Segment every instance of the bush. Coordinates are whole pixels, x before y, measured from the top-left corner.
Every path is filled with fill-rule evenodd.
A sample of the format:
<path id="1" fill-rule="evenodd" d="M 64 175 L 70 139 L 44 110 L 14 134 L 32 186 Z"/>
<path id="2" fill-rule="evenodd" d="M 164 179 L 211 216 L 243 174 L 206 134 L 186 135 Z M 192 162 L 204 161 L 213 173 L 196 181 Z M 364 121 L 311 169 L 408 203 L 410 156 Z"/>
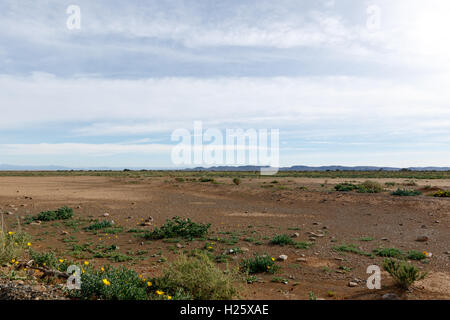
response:
<path id="1" fill-rule="evenodd" d="M 383 263 L 383 268 L 391 275 L 398 285 L 404 289 L 408 289 L 415 281 L 419 281 L 424 279 L 427 274 L 426 272 L 422 272 L 416 267 L 408 263 L 404 262 L 399 262 L 392 259 L 385 259 Z"/>
<path id="2" fill-rule="evenodd" d="M 229 300 L 237 296 L 237 290 L 233 285 L 234 277 L 233 273 L 229 271 L 225 272 L 219 269 L 213 261 L 206 253 L 196 252 L 189 256 L 181 255 L 177 260 L 170 264 L 164 274 L 161 278 L 153 279 L 154 285 L 160 290 L 174 295 L 177 293 L 198 300 Z"/>
<path id="3" fill-rule="evenodd" d="M 88 230 L 86 231 L 93 231 L 102 229 L 112 227 L 113 225 L 114 224 L 110 221 L 106 220 L 102 221 L 97 221 L 92 224 L 84 229 Z"/>
<path id="4" fill-rule="evenodd" d="M 92 299 L 117 300 L 144 300 L 150 298 L 152 295 L 150 288 L 146 282 L 141 279 L 135 271 L 123 267 L 117 268 L 111 267 L 107 267 L 102 271 L 87 270 L 81 274 L 81 290 L 70 290 L 70 297 L 89 300 Z"/>
<path id="5" fill-rule="evenodd" d="M 32 218 L 33 220 L 38 221 L 45 221 L 64 220 L 71 219 L 73 216 L 73 209 L 65 206 L 60 208 L 55 211 L 48 211 L 42 212 Z"/>
<path id="6" fill-rule="evenodd" d="M 266 254 L 262 255 L 255 253 L 253 258 L 246 259 L 241 262 L 241 268 L 246 272 L 250 273 L 250 274 L 267 272 L 272 274 L 276 272 L 279 267 L 275 263 L 275 258 L 271 257 Z"/>
<path id="7" fill-rule="evenodd" d="M 58 270 L 62 272 L 66 272 L 68 267 L 72 264 L 75 264 L 72 262 L 68 261 L 64 259 L 58 259 L 54 252 L 38 252 L 31 249 L 30 250 L 29 254 L 31 259 L 34 260 L 34 264 L 41 267 L 46 267 L 50 269 L 54 269 Z"/>
<path id="8" fill-rule="evenodd" d="M 295 244 L 291 237 L 288 235 L 284 234 L 282 235 L 276 235 L 270 242 L 270 244 L 275 245 L 285 246 L 286 245 L 293 245 Z"/>
<path id="9" fill-rule="evenodd" d="M 10 262 L 14 259 L 16 260 L 21 257 L 27 247 L 27 244 L 30 238 L 26 233 L 20 232 L 16 233 L 11 231 L 9 232 L 4 232 L 0 230 L 0 266 Z"/>
<path id="10" fill-rule="evenodd" d="M 398 258 L 402 256 L 403 256 L 403 252 L 400 250 L 396 248 L 380 248 L 378 249 L 374 249 L 373 251 L 375 255 L 382 257 L 393 257 Z"/>
<path id="11" fill-rule="evenodd" d="M 398 188 L 397 190 L 391 193 L 391 195 L 398 196 L 417 196 L 423 194 L 420 191 L 416 190 L 410 190 L 402 189 Z"/>
<path id="12" fill-rule="evenodd" d="M 191 240 L 194 238 L 200 238 L 206 236 L 211 225 L 212 224 L 206 224 L 196 223 L 192 222 L 189 218 L 183 219 L 179 217 L 175 217 L 171 220 L 167 219 L 165 224 L 160 227 L 162 228 L 156 228 L 151 232 L 147 232 L 144 234 L 144 238 L 149 239 L 156 239 L 175 238 L 179 237 Z"/>
<path id="13" fill-rule="evenodd" d="M 427 258 L 427 255 L 423 252 L 412 250 L 411 250 L 407 252 L 407 256 L 406 257 L 411 260 L 423 260 Z"/>
<path id="14" fill-rule="evenodd" d="M 436 197 L 450 197 L 450 191 L 446 190 L 440 190 L 431 195 L 433 196 Z"/>
<path id="15" fill-rule="evenodd" d="M 355 190 L 359 187 L 355 185 L 350 183 L 341 183 L 343 184 L 338 184 L 334 186 L 335 191 L 346 192 Z"/>
<path id="16" fill-rule="evenodd" d="M 384 189 L 382 185 L 380 183 L 368 180 L 363 183 L 359 185 L 358 184 L 357 192 L 362 193 L 378 193 L 383 191 Z"/>
<path id="17" fill-rule="evenodd" d="M 235 178 L 234 177 L 233 182 L 235 185 L 240 185 L 241 181 L 239 178 Z"/>

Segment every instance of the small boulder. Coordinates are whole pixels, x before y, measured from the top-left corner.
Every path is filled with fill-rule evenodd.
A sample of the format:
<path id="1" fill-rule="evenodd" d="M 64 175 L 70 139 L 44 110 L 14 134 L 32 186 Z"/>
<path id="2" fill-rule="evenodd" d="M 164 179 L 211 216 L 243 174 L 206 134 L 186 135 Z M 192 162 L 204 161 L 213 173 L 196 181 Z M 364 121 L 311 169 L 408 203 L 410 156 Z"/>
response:
<path id="1" fill-rule="evenodd" d="M 388 294 L 384 294 L 382 297 L 383 300 L 399 300 L 399 298 L 396 294 L 392 293 L 386 293 Z"/>
<path id="2" fill-rule="evenodd" d="M 429 240 L 430 239 L 426 236 L 418 236 L 416 239 L 416 241 L 421 242 L 425 242 Z"/>
<path id="3" fill-rule="evenodd" d="M 359 284 L 353 281 L 350 281 L 348 284 L 349 287 L 357 287 L 358 285 Z"/>
<path id="4" fill-rule="evenodd" d="M 288 256 L 286 255 L 280 255 L 277 260 L 280 261 L 286 261 L 288 258 Z"/>

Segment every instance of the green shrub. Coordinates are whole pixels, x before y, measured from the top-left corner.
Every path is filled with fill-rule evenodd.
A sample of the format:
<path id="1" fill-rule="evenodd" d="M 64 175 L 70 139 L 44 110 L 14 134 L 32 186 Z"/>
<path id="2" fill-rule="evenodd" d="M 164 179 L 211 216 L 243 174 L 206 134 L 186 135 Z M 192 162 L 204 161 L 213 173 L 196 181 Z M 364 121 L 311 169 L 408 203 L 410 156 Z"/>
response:
<path id="1" fill-rule="evenodd" d="M 302 241 L 300 242 L 296 242 L 295 244 L 295 248 L 298 249 L 308 249 L 314 244 L 311 242 L 306 242 Z"/>
<path id="2" fill-rule="evenodd" d="M 368 180 L 363 183 L 359 185 L 358 184 L 357 192 L 362 193 L 378 193 L 383 191 L 384 189 L 382 185 L 380 183 Z"/>
<path id="3" fill-rule="evenodd" d="M 4 265 L 11 262 L 14 258 L 16 260 L 22 256 L 25 250 L 30 239 L 29 235 L 23 232 L 2 232 L 0 229 L 0 266 Z"/>
<path id="4" fill-rule="evenodd" d="M 175 295 L 177 291 L 185 296 L 189 296 L 196 300 L 229 300 L 237 296 L 237 291 L 233 284 L 235 276 L 230 270 L 224 271 L 218 268 L 212 259 L 207 254 L 199 252 L 195 252 L 188 256 L 182 255 L 175 261 L 168 266 L 161 278 L 153 279 L 154 286 L 160 290 Z"/>
<path id="5" fill-rule="evenodd" d="M 275 245 L 285 246 L 286 245 L 293 245 L 295 244 L 291 237 L 288 235 L 284 234 L 282 235 L 276 235 L 270 242 L 270 244 Z"/>
<path id="6" fill-rule="evenodd" d="M 402 256 L 403 256 L 403 252 L 400 250 L 396 248 L 379 248 L 373 250 L 374 254 L 381 257 L 393 257 L 398 258 Z"/>
<path id="7" fill-rule="evenodd" d="M 58 258 L 54 252 L 40 252 L 30 249 L 29 254 L 30 254 L 30 258 L 33 260 L 35 265 L 42 267 L 46 267 L 50 269 L 54 269 L 58 270 L 62 272 L 66 272 L 68 267 L 72 264 L 75 264 L 72 262 L 68 261 L 64 259 Z"/>
<path id="8" fill-rule="evenodd" d="M 241 268 L 246 272 L 250 274 L 267 272 L 272 274 L 276 272 L 279 267 L 275 263 L 275 258 L 271 257 L 266 254 L 262 255 L 255 253 L 253 258 L 246 259 L 241 262 Z"/>
<path id="9" fill-rule="evenodd" d="M 200 178 L 200 182 L 215 182 L 215 180 L 211 178 Z"/>
<path id="10" fill-rule="evenodd" d="M 423 194 L 420 191 L 416 190 L 412 190 L 402 189 L 398 188 L 397 190 L 391 193 L 391 195 L 398 196 L 417 196 Z"/>
<path id="11" fill-rule="evenodd" d="M 350 183 L 342 183 L 334 186 L 335 191 L 346 192 L 355 190 L 359 187 L 355 185 Z"/>
<path id="12" fill-rule="evenodd" d="M 185 179 L 180 177 L 176 177 L 175 180 L 177 182 L 184 182 L 185 180 Z"/>
<path id="13" fill-rule="evenodd" d="M 234 177 L 233 182 L 235 185 L 240 185 L 241 181 L 239 178 L 235 178 Z"/>
<path id="14" fill-rule="evenodd" d="M 65 206 L 60 208 L 55 211 L 48 211 L 42 212 L 32 218 L 33 220 L 38 221 L 45 221 L 64 220 L 71 219 L 73 216 L 73 209 Z"/>
<path id="15" fill-rule="evenodd" d="M 155 239 L 176 238 L 178 237 L 192 240 L 194 238 L 201 238 L 207 235 L 209 229 L 211 225 L 209 224 L 193 223 L 189 218 L 183 219 L 179 217 L 175 217 L 171 220 L 167 219 L 165 224 L 160 227 L 162 228 L 156 228 L 151 232 L 146 232 L 143 236 L 147 239 Z"/>
<path id="16" fill-rule="evenodd" d="M 105 220 L 103 221 L 97 221 L 85 228 L 88 231 L 94 231 L 106 228 L 109 228 L 113 226 L 113 224 L 111 221 Z"/>
<path id="17" fill-rule="evenodd" d="M 344 244 L 342 245 L 333 247 L 333 250 L 340 252 L 348 252 L 366 256 L 370 257 L 374 256 L 370 253 L 364 252 L 363 250 L 359 249 L 357 245 L 353 244 L 348 244 L 350 245 Z"/>
<path id="18" fill-rule="evenodd" d="M 408 263 L 404 262 L 399 262 L 392 259 L 385 259 L 383 263 L 383 268 L 391 275 L 398 285 L 404 289 L 408 289 L 415 281 L 419 281 L 424 279 L 427 274 L 426 272 L 422 272 L 416 267 Z"/>
<path id="19" fill-rule="evenodd" d="M 446 190 L 440 190 L 432 194 L 432 196 L 437 197 L 450 197 L 450 191 Z"/>
<path id="20" fill-rule="evenodd" d="M 414 250 L 410 250 L 409 252 L 408 250 L 406 257 L 411 260 L 423 260 L 427 258 L 427 255 L 423 252 Z"/>
<path id="21" fill-rule="evenodd" d="M 70 297 L 89 300 L 93 299 L 114 300 L 142 300 L 149 299 L 152 294 L 151 289 L 146 282 L 141 279 L 135 271 L 126 268 L 122 266 L 121 268 L 107 267 L 102 271 L 87 270 L 81 274 L 81 290 L 70 290 Z"/>

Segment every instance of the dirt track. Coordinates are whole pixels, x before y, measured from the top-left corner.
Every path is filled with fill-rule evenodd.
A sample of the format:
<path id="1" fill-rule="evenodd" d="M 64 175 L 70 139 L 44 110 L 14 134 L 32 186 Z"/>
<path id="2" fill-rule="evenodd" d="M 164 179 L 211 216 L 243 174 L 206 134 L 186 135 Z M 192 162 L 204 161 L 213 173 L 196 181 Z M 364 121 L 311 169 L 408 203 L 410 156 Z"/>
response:
<path id="1" fill-rule="evenodd" d="M 6 216 L 8 225 L 13 226 L 17 218 L 66 205 L 75 208 L 75 216 L 86 220 L 104 219 L 101 214 L 107 212 L 116 225 L 124 227 L 124 232 L 113 235 L 92 235 L 82 229 L 72 230 L 60 224 L 20 225 L 35 238 L 33 248 L 40 250 L 57 250 L 62 256 L 69 255 L 67 242 L 62 241 L 67 235 L 60 234 L 64 229 L 81 244 L 88 241 L 93 243 L 118 244 L 121 252 L 148 250 L 145 258 L 124 263 L 144 274 L 156 275 L 164 265 L 158 261 L 162 255 L 170 260 L 178 253 L 174 244 L 157 241 L 144 243 L 127 230 L 134 228 L 149 216 L 153 217 L 155 225 L 159 226 L 168 218 L 175 216 L 188 217 L 197 222 L 211 223 L 211 237 L 225 237 L 224 232 L 240 231 L 240 241 L 233 245 L 217 242 L 216 255 L 231 247 L 237 246 L 250 249 L 231 262 L 237 264 L 242 258 L 252 256 L 254 252 L 266 252 L 275 257 L 286 253 L 288 260 L 278 264 L 283 268 L 275 276 L 288 279 L 288 284 L 271 282 L 273 275 L 258 275 L 261 281 L 242 286 L 242 299 L 308 299 L 308 293 L 313 292 L 318 298 L 333 299 L 378 299 L 385 293 L 394 292 L 406 299 L 450 299 L 450 199 L 427 197 L 393 197 L 388 192 L 376 194 L 343 193 L 332 191 L 334 184 L 345 179 L 276 178 L 279 183 L 267 187 L 273 179 L 269 178 L 244 179 L 241 185 L 235 186 L 229 178 L 217 178 L 218 184 L 185 181 L 177 182 L 171 177 L 137 179 L 102 177 L 0 177 L 0 208 L 13 214 Z M 427 263 L 412 262 L 423 269 L 430 271 L 428 277 L 405 294 L 396 289 L 388 275 L 383 273 L 382 290 L 368 290 L 363 281 L 369 277 L 365 269 L 371 264 L 381 265 L 382 257 L 371 258 L 351 253 L 341 254 L 332 248 L 341 244 L 356 244 L 366 253 L 380 247 L 394 247 L 403 251 L 414 250 L 431 252 L 432 256 Z M 309 241 L 310 232 L 325 235 L 317 238 L 310 250 L 268 245 L 269 240 L 276 234 L 293 234 L 295 231 L 301 235 L 295 241 Z M 427 184 L 449 189 L 450 180 L 419 181 L 416 189 Z M 206 241 L 183 242 L 185 249 L 202 248 Z M 111 262 L 104 259 L 93 259 L 93 264 L 100 266 Z M 428 242 L 416 242 L 417 236 L 428 236 Z M 359 279 L 358 287 L 349 287 L 348 282 Z M 380 179 L 380 182 L 393 181 L 404 183 L 403 179 Z M 371 237 L 373 241 L 360 241 L 364 237 Z M 298 263 L 297 258 L 306 258 Z"/>

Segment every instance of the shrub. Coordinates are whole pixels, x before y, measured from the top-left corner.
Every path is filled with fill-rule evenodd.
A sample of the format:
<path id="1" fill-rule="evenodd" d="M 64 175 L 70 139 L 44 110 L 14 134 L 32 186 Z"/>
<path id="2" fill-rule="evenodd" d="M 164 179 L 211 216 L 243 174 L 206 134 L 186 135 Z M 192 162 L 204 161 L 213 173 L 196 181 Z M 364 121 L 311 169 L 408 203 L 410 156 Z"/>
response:
<path id="1" fill-rule="evenodd" d="M 391 275 L 398 285 L 404 289 L 408 289 L 415 281 L 419 281 L 424 279 L 427 274 L 426 272 L 422 272 L 416 267 L 408 263 L 404 262 L 399 262 L 392 259 L 385 259 L 383 263 L 383 268 Z"/>
<path id="2" fill-rule="evenodd" d="M 177 291 L 182 294 L 197 300 L 229 300 L 237 296 L 237 289 L 233 286 L 234 274 L 228 270 L 225 272 L 218 268 L 214 262 L 206 253 L 195 252 L 188 256 L 182 255 L 175 261 L 169 265 L 161 278 L 153 279 L 154 286 L 162 291 L 175 295 Z"/>
<path id="3" fill-rule="evenodd" d="M 45 211 L 40 213 L 32 218 L 33 220 L 37 221 L 45 221 L 64 220 L 71 219 L 73 216 L 73 209 L 65 206 L 60 208 L 55 211 Z"/>
<path id="4" fill-rule="evenodd" d="M 359 185 L 358 184 L 357 192 L 362 193 L 378 193 L 383 191 L 384 189 L 382 185 L 380 183 L 368 180 L 363 183 Z"/>
<path id="5" fill-rule="evenodd" d="M 68 261 L 64 259 L 58 259 L 55 253 L 53 252 L 38 252 L 31 249 L 29 250 L 30 258 L 35 261 L 34 262 L 37 266 L 44 267 L 46 267 L 50 269 L 54 269 L 58 270 L 62 272 L 66 272 L 68 267 L 72 264 L 75 264 L 72 262 Z"/>
<path id="6" fill-rule="evenodd" d="M 393 257 L 397 258 L 402 256 L 403 254 L 404 253 L 400 250 L 396 248 L 379 248 L 373 250 L 374 254 L 381 257 Z"/>
<path id="7" fill-rule="evenodd" d="M 211 178 L 200 178 L 200 182 L 215 182 L 215 180 Z"/>
<path id="8" fill-rule="evenodd" d="M 413 250 L 411 250 L 407 252 L 407 256 L 406 257 L 411 260 L 423 260 L 427 258 L 427 256 L 424 252 Z"/>
<path id="9" fill-rule="evenodd" d="M 233 182 L 235 185 L 240 185 L 241 181 L 239 178 L 235 178 L 234 177 Z"/>
<path id="10" fill-rule="evenodd" d="M 275 245 L 285 246 L 286 245 L 293 245 L 294 243 L 294 242 L 290 236 L 285 234 L 281 235 L 276 235 L 270 242 L 270 244 Z"/>
<path id="11" fill-rule="evenodd" d="M 113 225 L 114 224 L 110 221 L 106 220 L 102 221 L 97 221 L 92 224 L 84 229 L 88 230 L 86 231 L 93 231 L 102 229 L 112 227 Z"/>
<path id="12" fill-rule="evenodd" d="M 298 249 L 308 249 L 314 244 L 311 242 L 306 242 L 302 241 L 300 242 L 296 242 L 295 244 L 295 248 Z"/>
<path id="13" fill-rule="evenodd" d="M 420 191 L 416 190 L 410 190 L 402 189 L 398 188 L 397 190 L 391 193 L 391 195 L 398 196 L 417 196 L 423 194 Z"/>
<path id="14" fill-rule="evenodd" d="M 156 228 L 151 232 L 146 232 L 143 236 L 147 239 L 154 239 L 175 238 L 179 237 L 192 240 L 194 238 L 200 238 L 206 236 L 211 225 L 212 224 L 204 224 L 192 222 L 189 218 L 183 219 L 179 217 L 175 217 L 171 220 L 167 219 L 165 224 L 160 227 L 162 228 Z"/>
<path id="15" fill-rule="evenodd" d="M 341 183 L 343 184 L 338 184 L 334 186 L 335 191 L 346 192 L 355 190 L 359 187 L 355 185 L 350 183 Z"/>
<path id="16" fill-rule="evenodd" d="M 9 232 L 4 232 L 0 230 L 0 266 L 12 261 L 14 259 L 16 260 L 21 257 L 27 247 L 27 244 L 30 238 L 28 234 L 21 232 L 16 233 L 11 231 Z"/>
<path id="17" fill-rule="evenodd" d="M 69 292 L 72 298 L 87 299 L 122 300 L 141 300 L 148 299 L 152 293 L 149 291 L 149 287 L 146 282 L 141 279 L 135 271 L 123 267 L 117 268 L 111 267 L 107 267 L 102 271 L 87 270 L 81 274 L 81 290 L 72 290 Z"/>
<path id="18" fill-rule="evenodd" d="M 366 256 L 370 257 L 374 256 L 370 253 L 364 252 L 363 250 L 359 249 L 357 245 L 353 244 L 349 244 L 349 245 L 344 244 L 339 246 L 334 246 L 333 249 L 334 250 L 338 252 L 348 252 Z"/>
<path id="19" fill-rule="evenodd" d="M 241 268 L 246 272 L 250 273 L 250 274 L 266 272 L 271 273 L 275 273 L 279 267 L 275 263 L 275 258 L 271 257 L 266 254 L 262 255 L 255 253 L 253 258 L 246 259 L 241 262 Z"/>
<path id="20" fill-rule="evenodd" d="M 450 197 L 450 191 L 446 190 L 440 190 L 432 194 L 432 196 L 437 197 Z"/>
<path id="21" fill-rule="evenodd" d="M 185 180 L 185 179 L 180 177 L 176 177 L 175 180 L 177 182 L 184 182 Z"/>

